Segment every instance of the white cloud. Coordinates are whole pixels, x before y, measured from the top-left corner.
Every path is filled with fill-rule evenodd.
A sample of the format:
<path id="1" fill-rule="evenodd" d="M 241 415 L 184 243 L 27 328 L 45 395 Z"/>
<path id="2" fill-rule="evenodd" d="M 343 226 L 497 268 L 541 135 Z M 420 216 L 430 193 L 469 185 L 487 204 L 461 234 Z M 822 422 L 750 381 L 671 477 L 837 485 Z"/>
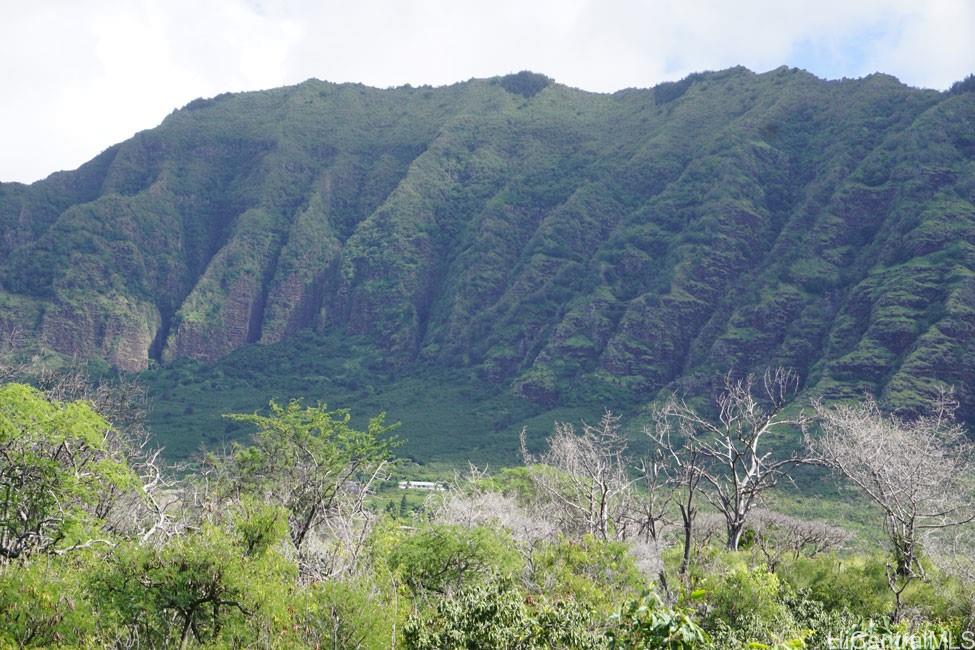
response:
<path id="1" fill-rule="evenodd" d="M 761 71 L 783 64 L 808 66 L 822 76 L 859 76 L 880 69 L 914 85 L 941 88 L 973 71 L 975 64 L 975 4 L 969 0 L 821 0 L 815 1 L 723 0 L 332 0 L 137 0 L 121 3 L 110 0 L 53 0 L 46 3 L 0 0 L 0 84 L 5 94 L 0 106 L 0 179 L 30 181 L 62 168 L 74 168 L 111 144 L 158 123 L 171 109 L 199 96 L 295 83 L 310 77 L 375 85 L 438 84 L 526 69 L 544 72 L 563 83 L 599 91 L 654 84 L 703 69 L 717 69 L 739 64 Z"/>
<path id="2" fill-rule="evenodd" d="M 905 81 L 912 84 L 943 89 L 955 81 L 975 72 L 975 3 L 970 0 L 933 0 L 928 2 L 914 4 L 901 14 L 898 27 L 872 51 L 869 60 L 870 67 L 895 73 Z"/>

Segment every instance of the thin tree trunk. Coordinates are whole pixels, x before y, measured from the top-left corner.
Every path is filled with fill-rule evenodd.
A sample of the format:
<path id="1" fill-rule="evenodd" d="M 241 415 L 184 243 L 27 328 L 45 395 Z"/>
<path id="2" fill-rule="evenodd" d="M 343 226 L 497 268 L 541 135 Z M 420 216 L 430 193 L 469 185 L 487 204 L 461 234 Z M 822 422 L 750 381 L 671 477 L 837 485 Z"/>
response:
<path id="1" fill-rule="evenodd" d="M 686 577 L 689 565 L 692 541 L 692 519 L 682 506 L 681 512 L 683 523 L 684 532 L 683 555 L 679 570 L 680 577 Z"/>
<path id="2" fill-rule="evenodd" d="M 181 634 L 180 646 L 180 650 L 185 650 L 188 644 L 193 615 L 192 610 L 184 615 L 185 619 Z"/>

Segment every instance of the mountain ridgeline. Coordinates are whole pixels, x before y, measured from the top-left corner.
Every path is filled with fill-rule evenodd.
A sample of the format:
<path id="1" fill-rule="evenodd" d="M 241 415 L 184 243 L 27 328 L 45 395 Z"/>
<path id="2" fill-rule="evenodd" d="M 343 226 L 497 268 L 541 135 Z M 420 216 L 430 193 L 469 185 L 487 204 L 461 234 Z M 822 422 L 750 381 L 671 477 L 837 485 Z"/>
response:
<path id="1" fill-rule="evenodd" d="M 467 370 L 483 382 L 547 407 L 565 403 L 579 387 L 616 391 L 646 401 L 664 387 L 705 394 L 723 374 L 781 365 L 797 369 L 808 389 L 834 397 L 875 393 L 889 408 L 921 409 L 942 385 L 955 386 L 965 420 L 975 420 L 975 92 L 963 83 L 948 93 L 914 89 L 880 73 L 858 80 L 828 81 L 785 67 L 761 75 L 739 67 L 642 89 L 594 95 L 531 73 L 431 87 L 381 89 L 311 80 L 293 87 L 199 99 L 79 168 L 30 185 L 0 184 L 0 327 L 20 329 L 37 349 L 103 360 L 126 371 L 187 358 L 213 362 L 246 345 L 279 343 L 307 330 L 366 341 L 392 373 L 420 366 Z"/>

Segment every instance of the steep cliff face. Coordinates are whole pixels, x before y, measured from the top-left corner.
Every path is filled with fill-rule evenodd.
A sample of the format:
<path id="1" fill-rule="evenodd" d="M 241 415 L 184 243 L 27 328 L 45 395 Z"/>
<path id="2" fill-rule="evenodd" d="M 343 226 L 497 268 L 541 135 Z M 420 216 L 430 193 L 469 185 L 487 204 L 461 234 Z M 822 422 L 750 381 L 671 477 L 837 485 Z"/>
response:
<path id="1" fill-rule="evenodd" d="M 122 368 L 138 371 L 152 358 L 215 360 L 244 345 L 278 342 L 308 328 L 367 337 L 392 369 L 420 363 L 475 368 L 484 378 L 546 405 L 565 401 L 577 385 L 602 386 L 645 397 L 666 386 L 706 392 L 718 375 L 776 364 L 795 366 L 815 389 L 837 396 L 872 391 L 894 407 L 919 408 L 945 383 L 957 386 L 966 418 L 975 417 L 975 94 L 913 90 L 884 75 L 831 83 L 797 70 L 781 69 L 760 75 L 738 68 L 643 90 L 598 95 L 570 89 L 533 74 L 474 81 L 443 88 L 376 89 L 311 81 L 291 88 L 198 100 L 169 116 L 162 125 L 108 150 L 80 169 L 29 186 L 0 184 L 0 322 L 32 333 L 35 344 L 67 354 L 101 357 Z"/>

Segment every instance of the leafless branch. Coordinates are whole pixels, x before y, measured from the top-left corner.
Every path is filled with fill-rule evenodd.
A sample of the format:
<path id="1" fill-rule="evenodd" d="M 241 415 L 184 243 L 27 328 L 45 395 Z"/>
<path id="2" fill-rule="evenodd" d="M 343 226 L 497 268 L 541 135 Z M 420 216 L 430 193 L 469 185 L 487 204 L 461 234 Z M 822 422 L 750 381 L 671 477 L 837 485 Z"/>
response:
<path id="1" fill-rule="evenodd" d="M 532 479 L 540 493 L 548 499 L 551 514 L 558 520 L 561 529 L 582 534 L 588 533 L 603 539 L 625 539 L 630 532 L 628 515 L 633 497 L 633 485 L 638 479 L 630 474 L 627 453 L 628 442 L 619 425 L 619 418 L 607 411 L 596 426 L 584 423 L 579 431 L 570 423 L 556 423 L 554 432 L 548 439 L 547 449 L 537 457 L 529 453 L 524 444 L 524 431 L 522 437 L 522 449 L 525 462 L 530 467 Z"/>
<path id="2" fill-rule="evenodd" d="M 901 593 L 912 580 L 924 577 L 924 569 L 920 559 L 920 547 L 924 533 L 958 527 L 975 520 L 975 500 L 971 488 L 975 475 L 975 447 L 953 419 L 950 399 L 946 397 L 933 415 L 907 420 L 882 413 L 875 401 L 868 399 L 860 403 L 828 406 L 821 403 L 814 404 L 821 426 L 821 435 L 807 438 L 808 447 L 837 473 L 845 477 L 865 495 L 880 507 L 884 514 L 884 528 L 894 556 L 889 571 L 889 581 L 896 598 L 894 617 L 898 615 Z"/>
<path id="3" fill-rule="evenodd" d="M 810 558 L 841 547 L 848 542 L 851 536 L 844 530 L 822 521 L 809 521 L 763 509 L 756 509 L 752 514 L 751 527 L 755 534 L 755 544 L 764 557 L 769 570 L 774 571 L 786 556 L 796 560 L 804 556 Z"/>
<path id="4" fill-rule="evenodd" d="M 763 495 L 783 480 L 790 480 L 789 470 L 797 465 L 814 463 L 813 457 L 796 452 L 786 455 L 776 454 L 765 441 L 770 434 L 806 430 L 809 419 L 801 410 L 791 414 L 787 410 L 788 401 L 798 389 L 799 381 L 795 372 L 780 368 L 766 371 L 759 381 L 752 374 L 742 379 L 725 378 L 724 389 L 716 399 L 717 413 L 713 419 L 702 415 L 679 396 L 673 395 L 657 414 L 657 424 L 666 434 L 651 436 L 665 457 L 669 457 L 686 490 L 691 479 L 708 487 L 699 493 L 725 517 L 728 549 L 737 550 L 751 510 L 759 505 Z M 677 447 L 672 441 L 675 436 L 683 441 Z"/>

